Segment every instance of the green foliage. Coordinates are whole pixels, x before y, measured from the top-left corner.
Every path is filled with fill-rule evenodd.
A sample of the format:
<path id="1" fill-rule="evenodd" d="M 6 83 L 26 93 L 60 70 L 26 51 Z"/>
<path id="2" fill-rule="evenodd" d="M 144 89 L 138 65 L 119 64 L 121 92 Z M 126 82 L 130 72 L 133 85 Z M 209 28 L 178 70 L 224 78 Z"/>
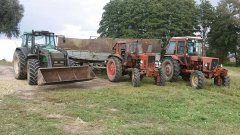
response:
<path id="1" fill-rule="evenodd" d="M 17 37 L 19 34 L 20 33 L 18 25 L 21 20 L 22 19 L 24 10 L 22 5 L 20 4 L 18 0 L 0 0 L 0 34 L 4 34 L 8 37 L 10 38 L 14 36 L 15 37 Z"/>
<path id="2" fill-rule="evenodd" d="M 201 0 L 201 4 L 199 6 L 199 23 L 201 27 L 202 35 L 202 36 L 205 40 L 207 37 L 207 32 L 210 27 L 210 24 L 211 26 L 213 19 L 214 21 L 215 14 L 215 10 L 214 8 L 208 0 Z"/>
<path id="3" fill-rule="evenodd" d="M 215 52 L 217 56 L 220 56 L 224 63 L 224 58 L 225 60 L 229 52 L 234 53 L 237 55 L 239 54 L 238 50 L 239 42 L 239 35 L 240 27 L 239 18 L 239 14 L 240 2 L 237 0 L 222 0 L 219 4 L 216 10 L 216 17 L 215 17 L 213 22 L 211 25 L 211 30 L 209 34 L 209 39 L 210 49 L 214 52 Z M 238 59 L 237 62 L 238 64 Z"/>
<path id="4" fill-rule="evenodd" d="M 189 35 L 197 30 L 197 8 L 195 4 L 194 0 L 180 0 L 182 1 L 176 0 L 111 0 L 104 8 L 105 12 L 103 13 L 101 22 L 100 23 L 100 28 L 97 30 L 101 37 L 126 38 L 160 38 L 172 35 L 173 36 L 178 36 Z"/>

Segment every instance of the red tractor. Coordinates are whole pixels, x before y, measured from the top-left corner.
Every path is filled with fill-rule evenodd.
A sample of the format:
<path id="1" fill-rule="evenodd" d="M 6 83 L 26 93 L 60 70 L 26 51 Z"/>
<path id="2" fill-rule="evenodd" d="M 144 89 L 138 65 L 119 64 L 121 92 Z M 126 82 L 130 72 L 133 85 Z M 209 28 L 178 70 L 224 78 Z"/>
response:
<path id="1" fill-rule="evenodd" d="M 120 81 L 121 77 L 124 75 L 129 75 L 132 80 L 132 84 L 135 88 L 140 86 L 140 82 L 144 76 L 150 77 L 154 77 L 155 79 L 155 84 L 163 86 L 164 84 L 165 86 L 165 79 L 162 71 L 161 68 L 156 66 L 155 61 L 156 54 L 152 53 L 151 52 L 151 46 L 149 46 L 148 52 L 144 53 L 143 52 L 142 44 L 137 41 L 138 42 L 129 42 L 131 43 L 123 42 L 117 42 L 113 48 L 114 53 L 108 57 L 107 64 L 107 71 L 108 79 L 112 82 L 116 82 Z"/>
<path id="2" fill-rule="evenodd" d="M 204 86 L 205 78 L 211 79 L 214 78 L 214 84 L 218 86 L 229 86 L 230 84 L 230 79 L 228 75 L 228 71 L 219 64 L 219 58 L 206 57 L 205 48 L 204 46 L 203 39 L 199 37 L 174 37 L 170 39 L 169 43 L 166 48 L 166 53 L 163 60 L 162 65 L 163 70 L 166 76 L 166 80 L 172 82 L 177 80 L 180 74 L 181 78 L 186 81 L 190 81 L 191 86 L 198 89 L 202 89 Z"/>

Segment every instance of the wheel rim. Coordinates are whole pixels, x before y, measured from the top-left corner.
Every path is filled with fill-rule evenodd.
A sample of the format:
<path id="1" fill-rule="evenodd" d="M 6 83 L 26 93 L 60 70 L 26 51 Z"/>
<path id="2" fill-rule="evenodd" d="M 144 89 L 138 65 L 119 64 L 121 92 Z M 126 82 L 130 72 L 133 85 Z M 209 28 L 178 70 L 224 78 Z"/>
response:
<path id="1" fill-rule="evenodd" d="M 110 77 L 114 76 L 116 72 L 116 68 L 114 62 L 113 61 L 109 61 L 108 65 L 107 66 L 107 72 L 109 77 Z"/>
<path id="2" fill-rule="evenodd" d="M 14 60 L 13 67 L 14 65 L 14 70 L 15 74 L 19 74 L 19 59 L 15 58 Z"/>
<path id="3" fill-rule="evenodd" d="M 172 65 L 168 62 L 166 63 L 164 69 L 165 67 L 165 74 L 167 78 L 171 78 L 171 77 L 173 73 Z"/>
<path id="4" fill-rule="evenodd" d="M 198 81 L 199 83 L 198 76 L 195 74 L 193 74 L 191 79 L 192 83 L 193 86 L 196 87 L 198 86 Z"/>

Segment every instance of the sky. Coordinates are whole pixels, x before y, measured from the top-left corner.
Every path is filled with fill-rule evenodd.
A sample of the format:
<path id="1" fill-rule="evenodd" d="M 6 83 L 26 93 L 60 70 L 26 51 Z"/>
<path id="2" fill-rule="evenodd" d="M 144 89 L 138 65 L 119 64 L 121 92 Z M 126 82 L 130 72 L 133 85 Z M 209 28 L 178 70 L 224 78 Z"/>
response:
<path id="1" fill-rule="evenodd" d="M 97 32 L 103 11 L 103 7 L 111 0 L 51 0 L 19 0 L 24 7 L 24 16 L 20 24 L 20 29 L 21 33 L 26 31 L 37 30 L 47 30 L 55 33 L 61 35 L 65 35 L 66 37 L 77 38 L 88 39 L 92 36 L 98 36 Z M 6 59 L 11 62 L 12 56 L 15 48 L 20 45 L 21 41 L 18 39 L 13 39 L 11 40 L 7 39 L 1 35 L 0 38 L 0 59 Z M 218 0 L 210 0 L 213 5 L 217 5 Z M 199 3 L 200 0 L 195 0 Z"/>

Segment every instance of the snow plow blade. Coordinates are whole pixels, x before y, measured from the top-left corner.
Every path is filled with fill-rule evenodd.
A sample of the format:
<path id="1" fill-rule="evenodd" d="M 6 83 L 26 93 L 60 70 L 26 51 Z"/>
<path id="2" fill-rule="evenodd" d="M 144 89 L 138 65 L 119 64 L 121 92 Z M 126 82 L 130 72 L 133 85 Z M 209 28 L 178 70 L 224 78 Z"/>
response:
<path id="1" fill-rule="evenodd" d="M 91 80 L 95 78 L 95 75 L 92 70 L 91 67 L 87 66 L 82 66 L 80 67 L 66 67 L 48 68 L 40 68 L 38 72 L 38 85 L 45 85 L 58 84 L 65 83 L 78 82 L 87 81 Z"/>

